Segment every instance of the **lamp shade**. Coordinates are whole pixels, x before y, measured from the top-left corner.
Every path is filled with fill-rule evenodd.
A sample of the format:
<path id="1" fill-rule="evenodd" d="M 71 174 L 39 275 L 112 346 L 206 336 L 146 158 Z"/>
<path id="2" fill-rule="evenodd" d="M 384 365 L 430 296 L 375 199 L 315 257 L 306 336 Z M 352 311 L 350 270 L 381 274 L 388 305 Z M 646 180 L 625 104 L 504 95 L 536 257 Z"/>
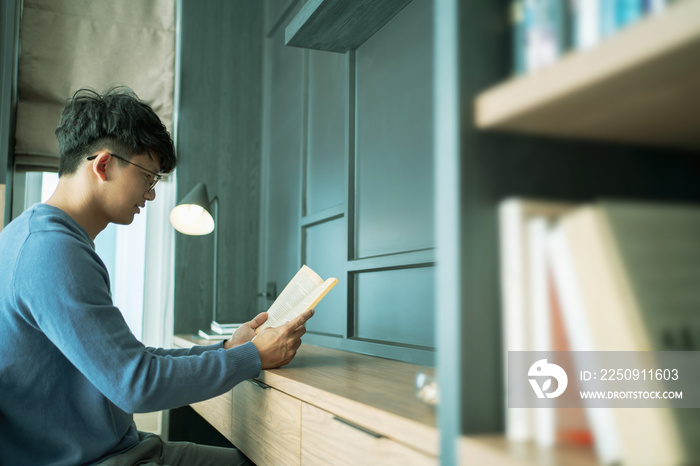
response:
<path id="1" fill-rule="evenodd" d="M 170 214 L 170 221 L 173 227 L 178 231 L 184 234 L 191 235 L 205 235 L 211 233 L 215 227 L 215 223 L 211 213 L 210 204 L 205 183 L 200 182 L 173 208 Z"/>

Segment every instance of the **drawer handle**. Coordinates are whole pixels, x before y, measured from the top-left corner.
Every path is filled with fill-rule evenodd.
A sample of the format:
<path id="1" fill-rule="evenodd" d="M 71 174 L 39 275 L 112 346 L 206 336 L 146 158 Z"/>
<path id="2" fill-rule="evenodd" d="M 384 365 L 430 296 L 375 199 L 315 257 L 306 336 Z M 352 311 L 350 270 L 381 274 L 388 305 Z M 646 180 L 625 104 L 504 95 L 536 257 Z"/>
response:
<path id="1" fill-rule="evenodd" d="M 351 427 L 358 430 L 363 432 L 371 436 L 376 438 L 380 438 L 385 437 L 381 434 L 379 434 L 375 432 L 362 427 L 343 419 L 336 416 L 334 416 L 333 419 Z"/>
<path id="2" fill-rule="evenodd" d="M 265 389 L 269 389 L 270 387 L 270 386 L 262 382 L 258 381 L 254 379 L 248 379 L 248 382 L 252 383 L 252 384 L 257 386 L 260 388 Z"/>

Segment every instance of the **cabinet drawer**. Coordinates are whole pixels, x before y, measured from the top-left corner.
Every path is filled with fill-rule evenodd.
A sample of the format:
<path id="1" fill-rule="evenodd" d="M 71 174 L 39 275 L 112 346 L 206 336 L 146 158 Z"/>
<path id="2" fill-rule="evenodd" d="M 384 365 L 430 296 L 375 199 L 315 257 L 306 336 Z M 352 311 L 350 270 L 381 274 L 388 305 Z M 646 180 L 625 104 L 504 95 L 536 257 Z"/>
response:
<path id="1" fill-rule="evenodd" d="M 228 437 L 231 442 L 259 466 L 270 465 L 300 465 L 301 402 L 279 391 L 254 381 L 246 381 L 236 386 L 231 392 L 230 429 Z"/>
<path id="2" fill-rule="evenodd" d="M 399 465 L 437 465 L 437 459 L 426 455 L 383 436 L 347 423 L 328 412 L 304 403 L 302 407 L 301 463 L 305 465 L 329 464 L 340 465 L 374 464 Z"/>

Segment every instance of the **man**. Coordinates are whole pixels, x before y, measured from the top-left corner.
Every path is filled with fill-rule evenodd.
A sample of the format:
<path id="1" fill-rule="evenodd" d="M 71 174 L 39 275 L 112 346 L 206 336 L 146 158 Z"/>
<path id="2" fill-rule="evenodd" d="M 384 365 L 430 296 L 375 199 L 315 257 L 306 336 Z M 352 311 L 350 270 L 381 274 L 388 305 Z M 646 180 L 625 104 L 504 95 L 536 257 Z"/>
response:
<path id="1" fill-rule="evenodd" d="M 163 441 L 156 436 L 137 432 L 132 413 L 174 408 L 223 394 L 240 382 L 260 374 L 260 370 L 282 366 L 293 359 L 313 310 L 279 328 L 266 330 L 256 337 L 254 330 L 268 318 L 265 312 L 243 326 L 227 341 L 216 345 L 173 350 L 146 348 L 133 336 L 110 297 L 110 281 L 105 266 L 94 250 L 94 239 L 109 223 L 130 224 L 147 202 L 155 198 L 155 186 L 162 174 L 172 171 L 176 164 L 173 143 L 166 129 L 150 107 L 126 88 L 115 88 L 102 95 L 83 89 L 66 102 L 57 132 L 60 152 L 59 181 L 56 191 L 46 203 L 33 206 L 8 225 L 0 235 L 0 465 L 83 464 L 237 464 L 247 460 L 235 450 Z"/>

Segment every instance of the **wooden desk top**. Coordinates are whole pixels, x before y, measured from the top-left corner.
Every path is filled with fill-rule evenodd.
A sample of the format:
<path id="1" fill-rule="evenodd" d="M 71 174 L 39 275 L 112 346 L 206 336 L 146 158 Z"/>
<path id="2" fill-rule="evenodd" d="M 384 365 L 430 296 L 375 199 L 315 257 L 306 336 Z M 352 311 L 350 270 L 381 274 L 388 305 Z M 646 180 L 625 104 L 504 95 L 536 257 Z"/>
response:
<path id="1" fill-rule="evenodd" d="M 369 430 L 396 440 L 435 456 L 439 456 L 439 435 L 436 426 L 435 408 L 427 405 L 417 399 L 414 390 L 416 372 L 425 368 L 421 366 L 387 359 L 303 344 L 292 362 L 283 368 L 262 371 L 257 380 L 298 399 L 328 411 L 335 415 Z M 174 342 L 175 346 L 188 347 L 198 344 L 205 345 L 215 343 L 191 336 L 175 335 Z"/>

